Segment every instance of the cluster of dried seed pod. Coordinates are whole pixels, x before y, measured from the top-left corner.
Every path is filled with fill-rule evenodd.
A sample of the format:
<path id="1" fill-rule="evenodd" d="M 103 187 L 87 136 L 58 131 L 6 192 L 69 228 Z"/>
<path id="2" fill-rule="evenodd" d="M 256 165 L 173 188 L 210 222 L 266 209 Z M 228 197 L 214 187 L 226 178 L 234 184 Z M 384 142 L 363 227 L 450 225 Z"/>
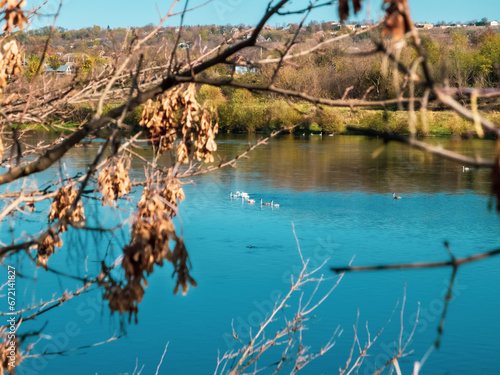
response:
<path id="1" fill-rule="evenodd" d="M 175 268 L 174 273 L 177 273 L 177 278 L 176 285 L 174 289 L 174 294 L 178 294 L 179 286 L 181 286 L 183 295 L 186 295 L 188 290 L 188 283 L 194 287 L 198 286 L 197 285 L 196 281 L 190 276 L 188 264 L 188 253 L 182 238 L 178 238 L 175 246 L 174 250 L 171 255 L 171 259 L 167 259 L 172 262 Z"/>
<path id="2" fill-rule="evenodd" d="M 178 275 L 174 291 L 176 294 L 181 286 L 184 295 L 188 289 L 188 283 L 196 287 L 196 281 L 189 275 L 188 260 L 188 254 L 182 239 L 177 236 L 172 219 L 176 214 L 178 203 L 185 198 L 180 182 L 169 174 L 165 183 L 161 186 L 149 186 L 145 188 L 138 206 L 138 212 L 132 227 L 131 241 L 123 250 L 122 268 L 125 272 L 125 283 L 109 283 L 105 295 L 111 310 L 129 314 L 129 319 L 133 315 L 137 317 L 138 305 L 142 300 L 147 283 L 146 276 L 153 272 L 155 265 L 163 266 L 164 260 L 174 264 L 174 274 Z M 172 251 L 170 247 L 171 242 L 177 243 Z"/>
<path id="3" fill-rule="evenodd" d="M 81 201 L 78 201 L 74 210 L 70 214 L 69 211 L 78 195 L 78 191 L 74 189 L 72 185 L 64 186 L 59 189 L 51 205 L 51 206 L 48 218 L 50 222 L 57 220 L 68 220 L 62 222 L 58 228 L 57 232 L 50 231 L 38 246 L 37 259 L 38 264 L 46 268 L 48 259 L 54 252 L 56 247 L 62 247 L 62 241 L 59 236 L 59 234 L 65 232 L 67 229 L 67 224 L 82 224 L 85 220 L 84 209 Z"/>
<path id="4" fill-rule="evenodd" d="M 115 200 L 128 194 L 132 187 L 128 172 L 130 165 L 129 160 L 124 162 L 121 160 L 113 160 L 109 165 L 101 170 L 98 177 L 98 183 L 99 189 L 103 195 L 103 205 L 108 205 L 112 206 Z"/>
<path id="5" fill-rule="evenodd" d="M 5 23 L 1 29 L 8 35 L 15 27 L 22 29 L 24 25 L 28 23 L 28 20 L 21 8 L 26 6 L 26 0 L 0 0 L 0 8 L 4 8 L 4 17 Z"/>
<path id="6" fill-rule="evenodd" d="M 215 136 L 218 131 L 218 123 L 213 128 L 211 125 L 212 121 L 211 116 L 209 112 L 205 110 L 202 115 L 198 130 L 197 137 L 194 144 L 195 148 L 195 156 L 199 161 L 203 160 L 208 163 L 214 162 L 213 152 L 217 150 L 217 145 L 215 141 Z"/>
<path id="7" fill-rule="evenodd" d="M 172 169 L 171 167 L 166 178 L 164 187 L 156 191 L 148 187 L 145 188 L 138 205 L 138 210 L 140 217 L 147 219 L 153 217 L 155 212 L 165 212 L 171 217 L 176 217 L 178 204 L 186 198 L 180 181 L 176 178 L 172 176 Z"/>
<path id="8" fill-rule="evenodd" d="M 62 248 L 63 243 L 59 235 L 55 233 L 49 233 L 43 240 L 41 244 L 39 244 L 37 252 L 37 265 L 41 266 L 46 269 L 49 257 L 54 253 L 56 247 Z"/>
<path id="9" fill-rule="evenodd" d="M 181 105 L 182 97 L 180 93 L 181 87 L 177 89 L 165 92 L 161 97 L 159 97 L 156 103 L 151 100 L 146 102 L 139 124 L 147 129 L 152 143 L 160 153 L 164 151 L 172 149 L 177 136 L 177 128 L 178 122 L 176 119 L 176 113 L 179 109 Z"/>
<path id="10" fill-rule="evenodd" d="M 6 43 L 3 47 L 4 52 L 3 55 L 0 51 L 0 94 L 1 92 L 1 88 L 5 86 L 9 77 L 12 76 L 17 76 L 23 71 L 22 64 L 22 58 L 16 41 L 13 40 Z"/>
<path id="11" fill-rule="evenodd" d="M 52 203 L 49 215 L 49 221 L 61 220 L 67 216 L 67 214 L 78 195 L 78 191 L 70 185 L 60 187 Z M 85 221 L 84 209 L 81 201 L 78 201 L 75 208 L 69 217 L 67 217 L 68 222 L 72 224 L 77 224 Z M 67 231 L 67 223 L 62 223 L 60 227 L 60 233 Z"/>
<path id="12" fill-rule="evenodd" d="M 129 322 L 132 315 L 135 315 L 135 320 L 137 324 L 138 303 L 141 303 L 144 293 L 144 289 L 139 278 L 124 285 L 121 283 L 118 284 L 114 283 L 106 287 L 103 298 L 107 300 L 111 311 L 113 312 L 117 311 L 121 314 L 125 312 L 129 312 Z"/>
<path id="13" fill-rule="evenodd" d="M 180 138 L 176 150 L 177 162 L 182 163 L 187 163 L 194 147 L 194 155 L 198 161 L 213 162 L 214 158 L 212 154 L 217 148 L 215 137 L 218 131 L 218 124 L 212 125 L 213 121 L 210 112 L 199 105 L 196 98 L 196 88 L 195 84 L 190 84 L 184 91 L 180 88 L 167 92 L 159 98 L 156 103 L 150 100 L 146 104 L 139 124 L 148 129 L 150 138 L 159 152 L 173 149 L 176 140 Z"/>

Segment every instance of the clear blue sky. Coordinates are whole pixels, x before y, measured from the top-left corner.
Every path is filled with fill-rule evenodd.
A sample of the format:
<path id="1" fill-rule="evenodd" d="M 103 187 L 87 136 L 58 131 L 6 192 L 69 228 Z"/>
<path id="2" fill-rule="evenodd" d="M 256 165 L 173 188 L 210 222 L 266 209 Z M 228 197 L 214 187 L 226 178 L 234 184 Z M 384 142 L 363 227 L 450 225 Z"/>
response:
<path id="1" fill-rule="evenodd" d="M 167 12 L 171 4 L 171 0 L 65 0 L 57 25 L 69 29 L 77 29 L 94 25 L 116 27 L 143 26 L 149 23 L 157 23 L 159 19 L 157 5 L 163 15 Z M 479 20 L 484 17 L 490 20 L 500 20 L 500 0 L 409 0 L 414 20 L 418 22 L 459 21 Z M 186 17 L 186 23 L 191 25 L 202 24 L 216 24 L 220 25 L 231 24 L 255 24 L 262 15 L 269 0 L 212 0 L 212 2 L 200 9 L 194 11 Z M 46 16 L 34 20 L 32 27 L 36 28 L 53 24 L 53 17 L 60 0 L 49 0 L 43 11 Z M 352 20 L 367 18 L 366 9 L 368 5 L 371 10 L 369 18 L 378 19 L 383 15 L 381 8 L 382 0 L 363 0 L 363 13 L 356 18 L 351 17 Z M 325 21 L 338 21 L 338 15 L 335 5 L 315 11 L 308 20 Z M 291 16 L 281 17 L 276 16 L 268 23 L 275 25 L 292 22 L 297 22 L 300 18 Z M 308 4 L 308 0 L 293 0 L 290 9 Z M 27 9 L 44 2 L 42 0 L 28 0 Z M 207 0 L 190 0 L 190 6 L 200 5 Z M 171 19 L 168 25 L 175 25 L 179 23 L 179 17 Z M 185 0 L 181 0 L 177 8 L 178 12 L 182 10 Z"/>

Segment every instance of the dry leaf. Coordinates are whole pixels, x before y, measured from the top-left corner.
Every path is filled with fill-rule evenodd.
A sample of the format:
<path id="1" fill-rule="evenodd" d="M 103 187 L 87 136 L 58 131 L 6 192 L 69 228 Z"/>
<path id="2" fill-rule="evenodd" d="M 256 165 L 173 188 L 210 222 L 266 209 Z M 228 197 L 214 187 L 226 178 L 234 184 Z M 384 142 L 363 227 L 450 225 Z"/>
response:
<path id="1" fill-rule="evenodd" d="M 346 20 L 349 16 L 350 11 L 349 10 L 349 0 L 339 0 L 339 16 L 341 21 Z M 361 0 L 351 0 L 355 14 L 359 12 L 361 9 Z"/>
<path id="2" fill-rule="evenodd" d="M 407 0 L 384 0 L 384 3 L 389 5 L 386 9 L 386 13 L 384 21 L 384 26 L 382 30 L 382 35 L 390 35 L 397 40 L 401 40 L 407 32 L 411 31 L 413 24 L 410 15 L 409 8 Z"/>

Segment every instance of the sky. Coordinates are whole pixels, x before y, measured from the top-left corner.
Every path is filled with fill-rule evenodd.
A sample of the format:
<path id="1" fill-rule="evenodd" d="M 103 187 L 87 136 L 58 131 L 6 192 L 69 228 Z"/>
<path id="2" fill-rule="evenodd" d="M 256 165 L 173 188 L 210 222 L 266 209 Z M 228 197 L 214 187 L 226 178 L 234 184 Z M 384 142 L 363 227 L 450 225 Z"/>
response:
<path id="1" fill-rule="evenodd" d="M 137 27 L 144 26 L 150 23 L 156 24 L 159 20 L 159 12 L 164 16 L 170 7 L 172 0 L 64 0 L 61 12 L 55 25 L 68 29 L 78 29 L 95 25 L 114 28 L 119 27 Z M 415 22 L 427 22 L 436 23 L 440 21 L 450 22 L 479 20 L 485 17 L 491 20 L 500 20 L 500 0 L 409 0 L 410 8 Z M 211 0 L 208 4 L 191 12 L 186 16 L 185 24 L 192 25 L 205 25 L 209 24 L 224 25 L 228 24 L 235 25 L 243 24 L 248 25 L 255 25 L 263 14 L 269 0 Z M 363 10 L 359 16 L 350 18 L 353 22 L 365 19 L 372 19 L 376 20 L 384 16 L 381 8 L 382 0 L 363 0 Z M 33 20 L 31 28 L 38 28 L 44 26 L 52 25 L 54 15 L 58 7 L 60 0 L 48 0 L 42 11 L 44 15 Z M 336 6 L 329 6 L 314 11 L 307 20 L 324 21 L 339 21 Z M 275 16 L 268 23 L 274 26 L 300 21 L 301 17 L 295 16 Z M 289 9 L 293 9 L 302 6 L 307 6 L 309 0 L 292 0 Z M 28 0 L 26 10 L 41 4 L 43 0 Z M 201 5 L 208 0 L 189 0 L 189 7 Z M 166 25 L 179 25 L 180 17 L 172 17 Z M 185 5 L 185 0 L 181 0 L 175 9 L 180 12 Z"/>

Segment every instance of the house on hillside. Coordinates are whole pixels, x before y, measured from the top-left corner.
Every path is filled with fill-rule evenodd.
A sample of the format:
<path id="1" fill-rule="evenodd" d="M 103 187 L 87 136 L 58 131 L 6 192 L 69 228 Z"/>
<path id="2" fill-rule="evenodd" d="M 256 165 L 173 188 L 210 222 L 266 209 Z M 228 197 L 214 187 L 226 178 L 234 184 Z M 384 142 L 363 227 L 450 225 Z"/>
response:
<path id="1" fill-rule="evenodd" d="M 489 26 L 499 26 L 499 22 L 497 21 L 490 21 L 489 24 Z"/>
<path id="2" fill-rule="evenodd" d="M 49 73 L 55 73 L 57 77 L 61 77 L 67 75 L 71 75 L 73 71 L 71 65 L 62 65 L 56 70 L 55 70 L 48 66 L 46 66 L 44 72 Z"/>
<path id="3" fill-rule="evenodd" d="M 244 74 L 251 73 L 256 74 L 259 72 L 256 68 L 252 66 L 246 65 L 247 63 L 244 57 L 240 55 L 238 55 L 235 60 L 234 72 L 237 74 Z"/>
<path id="4" fill-rule="evenodd" d="M 434 25 L 430 23 L 417 23 L 416 25 L 415 23 L 416 28 L 430 29 L 434 27 Z"/>

